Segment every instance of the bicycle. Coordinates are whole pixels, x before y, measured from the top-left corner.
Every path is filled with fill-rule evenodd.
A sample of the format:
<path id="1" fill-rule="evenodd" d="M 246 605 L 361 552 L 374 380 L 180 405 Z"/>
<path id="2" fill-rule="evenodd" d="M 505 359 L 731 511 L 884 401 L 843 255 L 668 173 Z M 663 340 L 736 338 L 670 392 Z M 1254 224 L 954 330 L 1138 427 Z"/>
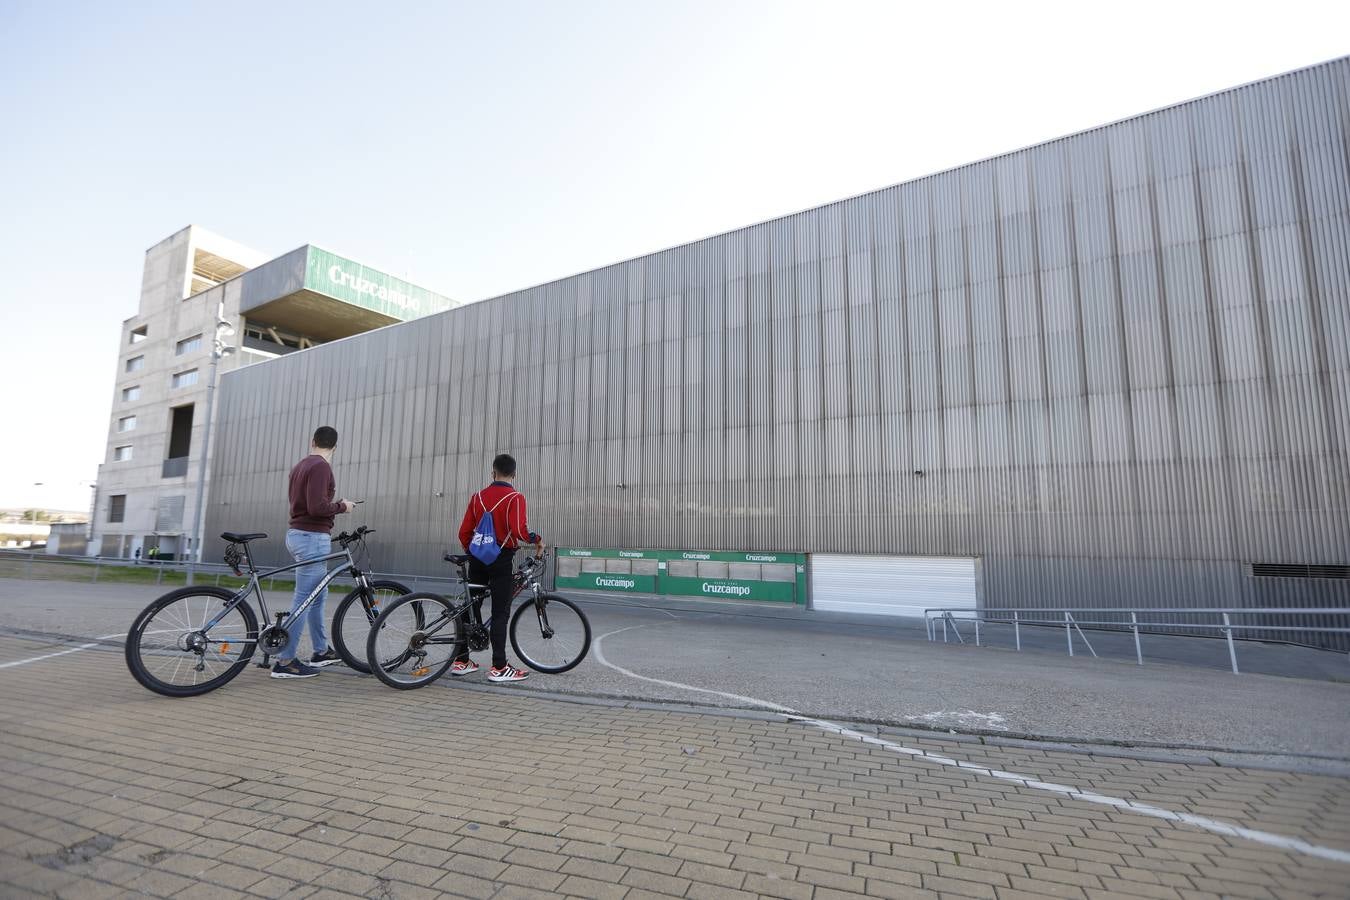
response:
<path id="1" fill-rule="evenodd" d="M 333 646 L 345 662 L 359 671 L 369 672 L 364 662 L 347 648 L 347 640 L 359 630 L 361 618 L 373 623 L 387 595 L 407 595 L 410 589 L 393 580 L 374 580 L 357 558 L 365 548 L 365 538 L 375 531 L 362 525 L 351 533 L 343 532 L 332 539 L 343 550 L 259 573 L 251 557 L 249 542 L 267 538 L 265 533 L 238 534 L 227 532 L 220 536 L 229 543 L 223 558 L 237 577 L 246 577 L 239 563 L 247 566 L 247 583 L 236 591 L 212 586 L 190 586 L 168 592 L 147 606 L 135 619 L 125 642 L 125 658 L 132 676 L 146 689 L 171 697 L 195 696 L 217 689 L 236 677 L 248 664 L 260 644 L 266 660 L 287 645 L 292 630 L 325 588 L 344 572 L 350 574 L 357 586 L 339 603 L 332 631 Z M 257 617 L 247 598 L 255 595 L 265 623 L 270 617 L 260 580 L 310 564 L 342 561 L 327 573 L 294 614 L 276 611 L 274 623 L 259 631 Z"/>
<path id="2" fill-rule="evenodd" d="M 379 615 L 368 636 L 367 661 L 373 673 L 386 685 L 399 689 L 419 688 L 437 680 L 465 650 L 480 651 L 489 648 L 491 619 L 483 622 L 478 600 L 491 600 L 487 586 L 470 583 L 467 575 L 468 555 L 445 554 L 444 559 L 458 567 L 462 588 L 456 600 L 430 592 L 411 593 L 393 602 Z M 582 610 L 569 599 L 543 591 L 541 583 L 548 559 L 538 554 L 513 573 L 513 599 L 528 590 L 529 599 L 516 608 L 510 619 L 509 632 L 512 648 L 526 666 L 541 673 L 556 674 L 571 670 L 585 658 L 591 642 L 591 625 Z"/>

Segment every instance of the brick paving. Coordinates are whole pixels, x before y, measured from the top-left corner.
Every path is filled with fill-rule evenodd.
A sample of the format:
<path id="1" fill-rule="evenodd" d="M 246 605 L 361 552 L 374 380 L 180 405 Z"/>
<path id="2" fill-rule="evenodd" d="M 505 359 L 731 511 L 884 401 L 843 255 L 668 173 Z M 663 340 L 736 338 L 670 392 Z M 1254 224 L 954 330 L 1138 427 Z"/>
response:
<path id="1" fill-rule="evenodd" d="M 742 718 L 564 703 L 502 692 L 470 692 L 439 686 L 403 693 L 336 671 L 307 682 L 275 682 L 253 667 L 224 689 L 202 698 L 175 700 L 151 695 L 132 681 L 119 654 L 97 648 L 0 671 L 0 893 L 7 897 L 239 897 L 708 898 L 991 897 L 1344 897 L 1350 894 L 1350 866 L 1044 792 L 894 753 L 803 725 Z M 1350 779 L 1145 761 L 954 742 L 902 740 L 906 744 L 975 763 L 1350 850 Z M 64 648 L 0 637 L 0 664 Z"/>

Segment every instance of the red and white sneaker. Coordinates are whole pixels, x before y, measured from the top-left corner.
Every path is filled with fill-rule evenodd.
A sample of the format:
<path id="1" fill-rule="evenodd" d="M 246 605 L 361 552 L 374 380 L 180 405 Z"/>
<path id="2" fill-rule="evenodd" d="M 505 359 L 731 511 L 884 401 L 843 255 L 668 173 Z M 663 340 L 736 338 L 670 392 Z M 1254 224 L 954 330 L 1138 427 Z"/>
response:
<path id="1" fill-rule="evenodd" d="M 488 676 L 488 681 L 499 683 L 513 683 L 523 681 L 529 677 L 529 673 L 518 669 L 509 664 L 500 668 L 494 667 L 490 668 Z"/>
<path id="2" fill-rule="evenodd" d="M 480 670 L 480 666 L 476 663 L 472 661 L 455 660 L 452 664 L 450 671 L 452 676 L 463 676 L 475 673 Z"/>

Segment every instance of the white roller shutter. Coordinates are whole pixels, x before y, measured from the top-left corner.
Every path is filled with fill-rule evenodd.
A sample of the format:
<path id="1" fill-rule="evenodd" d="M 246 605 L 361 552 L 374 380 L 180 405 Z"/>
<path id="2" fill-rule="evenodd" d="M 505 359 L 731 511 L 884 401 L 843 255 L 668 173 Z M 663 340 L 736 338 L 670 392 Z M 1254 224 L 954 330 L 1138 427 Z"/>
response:
<path id="1" fill-rule="evenodd" d="M 881 614 L 897 616 L 922 616 L 924 608 L 946 607 L 975 609 L 978 601 L 977 559 L 958 557 L 901 557 L 818 554 L 810 556 L 811 576 L 810 589 L 812 608 L 824 611 Z"/>

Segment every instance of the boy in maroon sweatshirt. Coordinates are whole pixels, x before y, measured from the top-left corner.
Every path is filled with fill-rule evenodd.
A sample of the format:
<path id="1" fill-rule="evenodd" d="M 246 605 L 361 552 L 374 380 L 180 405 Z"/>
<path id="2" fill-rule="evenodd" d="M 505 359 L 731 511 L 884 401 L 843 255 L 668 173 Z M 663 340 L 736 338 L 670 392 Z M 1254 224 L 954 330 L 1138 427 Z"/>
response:
<path id="1" fill-rule="evenodd" d="M 492 666 L 487 677 L 492 682 L 511 683 L 525 680 L 529 674 L 508 664 L 505 649 L 512 596 L 513 557 L 520 543 L 537 544 L 542 552 L 544 545 L 542 537 L 526 526 L 526 499 L 512 484 L 516 474 L 516 462 L 510 454 L 500 454 L 493 459 L 492 483 L 471 496 L 459 530 L 459 538 L 467 553 L 475 530 L 485 511 L 491 511 L 500 554 L 492 564 L 486 565 L 473 556 L 469 564 L 469 576 L 473 583 L 488 585 L 492 596 L 490 637 L 492 650 Z M 462 676 L 476 672 L 480 667 L 470 659 L 466 650 L 451 666 L 451 675 Z"/>
<path id="2" fill-rule="evenodd" d="M 287 550 L 295 562 L 327 555 L 331 549 L 330 535 L 336 515 L 351 511 L 353 503 L 345 499 L 335 500 L 335 482 L 330 463 L 337 441 L 337 431 L 329 426 L 321 426 L 314 433 L 308 455 L 293 467 L 289 475 L 288 492 L 290 507 L 290 519 L 285 541 Z M 279 652 L 271 674 L 273 678 L 306 678 L 316 676 L 319 668 L 338 662 L 339 658 L 328 644 L 324 609 L 327 593 L 326 588 L 306 612 L 305 620 L 294 625 L 287 645 Z M 328 572 L 325 563 L 318 562 L 297 568 L 292 613 L 300 606 Z M 307 623 L 314 651 L 308 665 L 296 658 L 302 633 Z"/>

